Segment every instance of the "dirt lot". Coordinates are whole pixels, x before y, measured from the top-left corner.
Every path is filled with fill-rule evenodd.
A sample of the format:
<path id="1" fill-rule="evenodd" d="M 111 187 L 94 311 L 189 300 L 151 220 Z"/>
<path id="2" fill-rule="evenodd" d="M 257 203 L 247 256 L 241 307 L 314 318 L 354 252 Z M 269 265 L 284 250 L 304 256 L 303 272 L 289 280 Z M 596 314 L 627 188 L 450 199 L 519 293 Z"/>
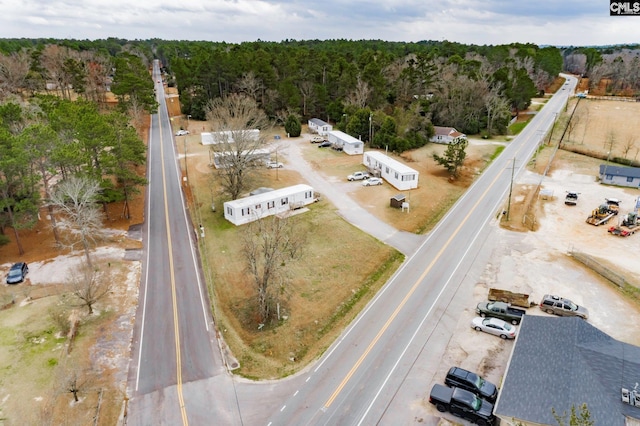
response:
<path id="1" fill-rule="evenodd" d="M 474 308 L 477 303 L 486 300 L 488 289 L 492 287 L 530 294 L 530 300 L 536 302 L 546 293 L 562 295 L 590 309 L 589 323 L 619 340 L 640 346 L 640 324 L 628 319 L 638 317 L 640 303 L 618 287 L 571 258 L 569 254 L 573 250 L 587 253 L 622 275 L 640 288 L 640 262 L 636 261 L 638 246 L 637 234 L 626 238 L 612 236 L 607 233 L 607 226 L 595 227 L 584 222 L 590 212 L 607 198 L 623 199 L 621 213 L 632 210 L 640 193 L 639 189 L 613 187 L 599 184 L 596 180 L 598 167 L 603 161 L 564 151 L 558 151 L 551 167 L 549 176 L 542 179 L 540 175 L 547 165 L 552 148 L 546 147 L 524 174 L 518 178 L 513 197 L 511 221 L 498 228 L 497 220 L 492 224 L 495 228 L 489 241 L 485 242 L 488 261 L 484 266 L 480 281 L 468 283 L 469 296 L 465 298 L 467 307 L 460 317 L 454 336 L 433 376 L 424 378 L 431 383 L 424 389 L 430 389 L 432 384 L 442 382 L 450 365 L 459 365 L 484 375 L 489 380 L 499 385 L 506 368 L 513 344 L 470 329 L 469 323 L 475 315 Z M 589 108 L 589 127 L 573 133 L 581 136 L 579 143 L 600 154 L 608 147 L 602 142 L 608 133 L 602 129 L 616 129 L 618 140 L 628 140 L 637 129 L 623 124 L 632 122 L 640 112 L 640 105 L 633 103 L 605 101 L 586 101 L 580 106 Z M 422 418 L 429 424 L 449 424 L 446 420 L 438 421 L 442 416 L 426 400 L 427 394 L 413 404 L 416 418 Z M 533 208 L 527 213 L 535 218 L 535 232 L 529 232 L 530 222 L 523 224 L 524 206 L 529 199 L 533 199 Z M 564 197 L 567 190 L 580 192 L 577 206 L 565 206 Z M 532 197 L 539 184 L 552 195 L 548 197 Z M 544 315 L 537 307 L 529 308 L 527 314 Z M 445 414 L 448 420 L 456 419 Z M 622 157 L 623 151 L 615 151 Z"/>

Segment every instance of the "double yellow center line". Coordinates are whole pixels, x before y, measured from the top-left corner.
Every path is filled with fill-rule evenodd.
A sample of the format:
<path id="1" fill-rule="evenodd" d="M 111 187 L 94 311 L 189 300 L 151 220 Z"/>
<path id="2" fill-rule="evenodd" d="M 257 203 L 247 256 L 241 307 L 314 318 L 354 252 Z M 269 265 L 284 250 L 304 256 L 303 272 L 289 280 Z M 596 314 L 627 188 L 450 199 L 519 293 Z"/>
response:
<path id="1" fill-rule="evenodd" d="M 171 286 L 174 327 L 175 343 L 176 356 L 177 392 L 182 419 L 183 425 L 188 425 L 188 420 L 184 400 L 182 388 L 181 358 L 180 341 L 179 320 L 178 316 L 174 262 L 172 252 L 172 245 L 171 230 L 169 218 L 167 189 L 165 163 L 162 134 L 162 122 L 159 113 L 158 116 L 161 164 L 163 188 L 164 199 L 165 221 L 167 236 L 167 243 L 169 259 L 170 278 Z"/>

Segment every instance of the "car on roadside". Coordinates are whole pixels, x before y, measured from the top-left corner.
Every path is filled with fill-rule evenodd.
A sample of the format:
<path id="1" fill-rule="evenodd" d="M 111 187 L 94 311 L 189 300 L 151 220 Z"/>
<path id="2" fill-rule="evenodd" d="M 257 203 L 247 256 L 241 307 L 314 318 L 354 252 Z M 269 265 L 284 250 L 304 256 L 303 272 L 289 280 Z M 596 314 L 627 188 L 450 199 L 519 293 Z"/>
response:
<path id="1" fill-rule="evenodd" d="M 347 181 L 364 180 L 369 179 L 370 175 L 366 172 L 360 171 L 354 173 L 347 176 Z"/>
<path id="2" fill-rule="evenodd" d="M 374 177 L 370 177 L 372 178 L 367 179 L 362 182 L 362 186 L 372 186 L 381 185 L 383 184 L 383 180 L 380 178 Z"/>
<path id="3" fill-rule="evenodd" d="M 187 130 L 181 130 L 183 129 L 179 130 L 175 133 L 175 136 L 184 136 L 189 134 L 189 131 Z"/>
<path id="4" fill-rule="evenodd" d="M 477 374 L 456 366 L 450 368 L 445 378 L 445 384 L 450 387 L 455 387 L 467 390 L 484 399 L 492 403 L 497 399 L 497 388 L 495 384 L 487 381 Z"/>
<path id="5" fill-rule="evenodd" d="M 328 141 L 324 141 L 324 142 L 319 143 L 318 148 L 323 148 L 332 146 L 332 143 Z"/>
<path id="6" fill-rule="evenodd" d="M 282 162 L 270 161 L 267 164 L 267 168 L 271 169 L 274 168 L 283 168 L 283 164 Z"/>
<path id="7" fill-rule="evenodd" d="M 588 319 L 589 314 L 587 309 L 574 303 L 570 300 L 556 295 L 545 294 L 542 299 L 539 305 L 540 309 L 548 313 L 561 316 L 577 316 L 584 319 Z"/>
<path id="8" fill-rule="evenodd" d="M 481 331 L 498 336 L 503 339 L 514 339 L 516 336 L 516 327 L 500 319 L 491 317 L 492 318 L 475 317 L 471 323 L 471 327 L 477 331 Z"/>
<path id="9" fill-rule="evenodd" d="M 29 270 L 28 265 L 24 262 L 17 262 L 12 265 L 8 273 L 6 280 L 7 284 L 17 284 L 23 282 Z"/>

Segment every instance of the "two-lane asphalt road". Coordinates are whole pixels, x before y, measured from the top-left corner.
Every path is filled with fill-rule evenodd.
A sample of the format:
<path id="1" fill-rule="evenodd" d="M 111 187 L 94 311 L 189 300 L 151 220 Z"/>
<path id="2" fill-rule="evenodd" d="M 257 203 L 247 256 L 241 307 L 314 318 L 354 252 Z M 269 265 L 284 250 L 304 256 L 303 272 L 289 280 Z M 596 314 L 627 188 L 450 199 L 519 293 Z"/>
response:
<path id="1" fill-rule="evenodd" d="M 224 366 L 213 329 L 206 290 L 200 278 L 199 265 L 194 248 L 195 233 L 185 212 L 179 171 L 158 63 L 154 63 L 153 75 L 159 106 L 158 114 L 152 115 L 148 151 L 148 181 L 144 239 L 146 252 L 133 343 L 133 354 L 129 377 L 129 392 L 131 396 L 126 424 L 145 425 L 210 424 L 212 412 L 216 412 L 222 424 L 238 423 L 237 405 L 231 380 Z M 228 384 L 216 386 L 221 381 Z"/>
<path id="2" fill-rule="evenodd" d="M 365 310 L 332 346 L 318 363 L 305 374 L 287 381 L 289 397 L 276 406 L 264 423 L 271 425 L 364 425 L 377 424 L 384 418 L 384 424 L 394 424 L 394 419 L 386 412 L 419 354 L 428 344 L 449 304 L 481 247 L 482 236 L 488 222 L 501 212 L 512 181 L 526 165 L 542 141 L 542 137 L 554 122 L 558 112 L 563 108 L 576 83 L 575 79 L 569 78 L 570 83 L 551 99 L 519 136 L 515 138 L 458 202 Z M 253 394 L 249 384 L 239 388 L 242 413 L 251 408 L 243 396 Z"/>

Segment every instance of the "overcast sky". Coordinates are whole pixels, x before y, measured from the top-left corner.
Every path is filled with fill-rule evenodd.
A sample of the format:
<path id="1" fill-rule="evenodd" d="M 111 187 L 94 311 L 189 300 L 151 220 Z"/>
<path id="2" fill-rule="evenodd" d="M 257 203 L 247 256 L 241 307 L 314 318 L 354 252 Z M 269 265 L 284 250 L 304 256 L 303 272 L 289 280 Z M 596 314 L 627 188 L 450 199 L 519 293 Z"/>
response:
<path id="1" fill-rule="evenodd" d="M 268 41 L 325 39 L 379 39 L 389 41 L 447 40 L 468 44 L 506 44 L 514 42 L 530 42 L 538 45 L 577 46 L 640 43 L 640 16 L 610 16 L 608 0 L 315 0 L 126 0 L 0 0 L 0 38 L 33 38 L 100 39 L 111 37 L 128 39 L 205 40 L 237 43 L 258 40 Z"/>

